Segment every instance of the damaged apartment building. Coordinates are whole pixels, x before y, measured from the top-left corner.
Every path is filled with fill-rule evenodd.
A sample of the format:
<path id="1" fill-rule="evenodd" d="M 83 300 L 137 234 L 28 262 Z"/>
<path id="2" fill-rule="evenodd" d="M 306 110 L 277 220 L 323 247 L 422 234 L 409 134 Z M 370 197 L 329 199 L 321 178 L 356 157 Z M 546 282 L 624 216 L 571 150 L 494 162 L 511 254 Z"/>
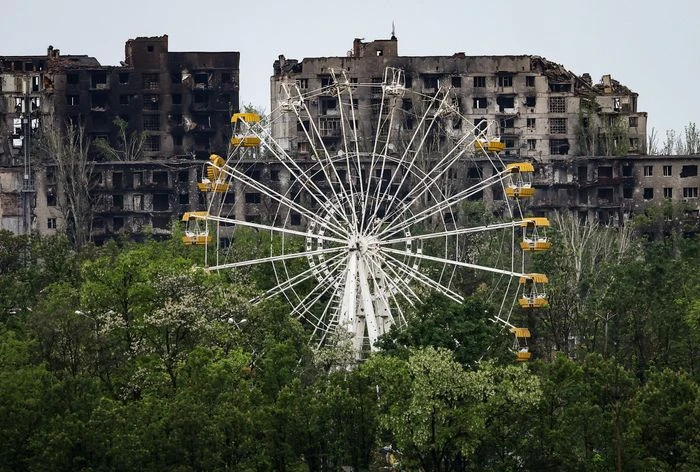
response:
<path id="1" fill-rule="evenodd" d="M 577 75 L 562 66 L 539 56 L 529 55 L 490 56 L 469 56 L 462 52 L 447 56 L 408 57 L 398 55 L 398 39 L 393 34 L 391 39 L 366 42 L 356 38 L 347 56 L 288 59 L 281 55 L 274 63 L 271 84 L 272 133 L 288 153 L 301 160 L 309 158 L 309 149 L 320 144 L 332 152 L 342 147 L 342 137 L 338 101 L 330 86 L 338 77 L 350 84 L 370 84 L 374 87 L 356 87 L 352 107 L 359 136 L 374 136 L 380 116 L 388 105 L 381 88 L 391 85 L 385 71 L 395 69 L 403 70 L 402 82 L 408 94 L 403 95 L 396 135 L 414 128 L 421 117 L 421 103 L 437 95 L 450 94 L 449 103 L 456 108 L 458 119 L 446 120 L 444 138 L 495 123 L 487 131 L 505 143 L 504 160 L 533 162 L 536 170 L 535 185 L 539 188 L 536 198 L 530 204 L 531 212 L 544 215 L 554 210 L 568 209 L 585 218 L 596 218 L 607 223 L 618 223 L 650 201 L 657 201 L 672 194 L 674 199 L 686 199 L 697 208 L 697 178 L 684 177 L 697 162 L 697 158 L 645 156 L 647 114 L 637 109 L 638 94 L 607 75 L 595 84 L 589 74 Z M 658 184 L 652 196 L 642 174 L 648 165 L 679 170 L 673 192 Z M 491 176 L 490 165 L 477 157 L 464 165 L 455 178 L 465 185 L 475 178 Z M 301 118 L 283 111 L 295 94 L 303 96 L 308 109 Z M 319 132 L 312 144 L 298 120 L 315 122 Z M 504 198 L 487 189 L 481 197 L 488 202 Z"/>
<path id="2" fill-rule="evenodd" d="M 140 37 L 126 41 L 124 61 L 118 66 L 103 66 L 94 58 L 82 55 L 62 55 L 58 49 L 49 46 L 46 56 L 0 56 L 0 228 L 19 233 L 27 232 L 25 221 L 30 221 L 31 230 L 47 235 L 61 227 L 61 181 L 52 159 L 36 146 L 44 120 L 53 120 L 59 127 L 69 123 L 83 127 L 86 136 L 93 145 L 101 137 L 118 151 L 126 146 L 114 121 L 120 119 L 127 124 L 127 141 L 134 131 L 141 137 L 142 145 L 129 153 L 119 152 L 109 158 L 92 145 L 88 156 L 93 163 L 89 187 L 93 209 L 91 228 L 93 239 L 99 242 L 123 231 L 137 233 L 150 226 L 155 234 L 168 234 L 171 220 L 186 211 L 201 209 L 204 201 L 196 185 L 201 176 L 204 161 L 214 152 L 225 154 L 231 134 L 230 115 L 238 110 L 239 52 L 172 52 L 168 50 L 168 35 L 159 37 Z M 25 194 L 31 194 L 30 216 L 21 203 Z M 30 152 L 31 175 L 26 177 L 25 149 Z M 29 112 L 23 105 L 30 102 Z"/>

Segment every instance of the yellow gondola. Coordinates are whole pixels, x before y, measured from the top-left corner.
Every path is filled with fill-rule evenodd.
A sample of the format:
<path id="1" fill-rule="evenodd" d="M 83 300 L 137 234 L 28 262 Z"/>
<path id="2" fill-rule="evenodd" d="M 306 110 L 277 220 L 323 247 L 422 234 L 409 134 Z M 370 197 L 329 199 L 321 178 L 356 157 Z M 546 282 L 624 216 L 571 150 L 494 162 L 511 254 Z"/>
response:
<path id="1" fill-rule="evenodd" d="M 182 238 L 183 243 L 186 245 L 206 245 L 212 241 L 212 237 L 208 233 L 206 218 L 208 214 L 206 211 L 198 211 L 194 212 L 186 212 L 183 214 L 182 221 L 186 223 L 185 234 Z"/>
<path id="2" fill-rule="evenodd" d="M 529 350 L 527 340 L 532 336 L 528 328 L 511 327 L 510 331 L 515 335 L 514 348 L 516 355 L 516 361 L 521 362 L 528 361 L 531 357 L 531 353 Z"/>
<path id="3" fill-rule="evenodd" d="M 523 231 L 523 239 L 520 244 L 522 250 L 527 251 L 541 251 L 549 249 L 552 243 L 548 240 L 545 229 L 550 226 L 550 224 L 547 218 L 540 217 L 526 218 L 521 224 Z"/>
<path id="4" fill-rule="evenodd" d="M 229 191 L 229 185 L 226 181 L 226 174 L 221 170 L 225 164 L 225 160 L 221 157 L 213 153 L 210 157 L 210 163 L 206 169 L 206 176 L 197 185 L 198 189 L 203 192 L 214 192 L 223 193 Z"/>
<path id="5" fill-rule="evenodd" d="M 475 150 L 480 151 L 497 152 L 501 152 L 505 150 L 505 143 L 500 141 L 500 139 L 493 139 L 489 140 L 485 139 L 481 139 L 474 142 Z"/>
<path id="6" fill-rule="evenodd" d="M 249 129 L 252 124 L 261 122 L 260 114 L 252 113 L 234 113 L 231 119 L 231 122 L 233 126 L 233 136 L 231 139 L 231 144 L 236 147 L 240 146 L 245 147 L 255 147 L 261 144 L 261 139 L 249 131 Z"/>
<path id="7" fill-rule="evenodd" d="M 532 186 L 532 173 L 534 172 L 534 168 L 531 163 L 523 162 L 521 163 L 514 163 L 506 165 L 506 170 L 510 174 L 507 179 L 505 191 L 507 196 L 511 198 L 526 198 L 534 196 L 535 190 Z"/>
<path id="8" fill-rule="evenodd" d="M 548 306 L 548 299 L 543 287 L 544 284 L 548 283 L 548 279 L 546 275 L 533 273 L 531 274 L 525 274 L 519 278 L 519 282 L 523 287 L 523 291 L 522 296 L 519 300 L 519 305 L 523 308 L 527 309 L 536 308 L 543 308 Z"/>

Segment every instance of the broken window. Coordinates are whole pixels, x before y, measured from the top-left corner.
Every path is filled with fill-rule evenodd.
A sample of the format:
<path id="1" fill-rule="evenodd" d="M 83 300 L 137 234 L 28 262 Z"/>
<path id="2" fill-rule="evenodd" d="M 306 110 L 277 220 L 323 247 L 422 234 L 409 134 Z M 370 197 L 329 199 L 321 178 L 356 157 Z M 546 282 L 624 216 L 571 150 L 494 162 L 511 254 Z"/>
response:
<path id="1" fill-rule="evenodd" d="M 488 127 L 488 123 L 486 119 L 482 118 L 478 118 L 474 120 L 474 125 L 477 131 L 481 133 L 482 133 L 486 131 Z"/>
<path id="2" fill-rule="evenodd" d="M 149 152 L 160 152 L 160 136 L 156 136 L 150 135 L 145 138 L 144 145 L 144 151 Z"/>
<path id="3" fill-rule="evenodd" d="M 526 120 L 526 124 L 528 129 L 534 130 L 536 126 L 536 119 L 534 118 L 527 118 Z"/>
<path id="4" fill-rule="evenodd" d="M 467 178 L 472 179 L 480 179 L 482 174 L 480 169 L 477 165 L 477 167 L 469 167 L 467 170 Z"/>
<path id="5" fill-rule="evenodd" d="M 323 115 L 334 115 L 338 114 L 338 103 L 337 98 L 333 97 L 323 97 L 319 100 L 320 114 Z"/>
<path id="6" fill-rule="evenodd" d="M 205 72 L 201 72 L 199 73 L 195 73 L 194 76 L 194 83 L 196 88 L 205 88 L 209 83 L 209 74 Z"/>
<path id="7" fill-rule="evenodd" d="M 165 211 L 169 210 L 169 194 L 153 194 L 153 211 Z"/>
<path id="8" fill-rule="evenodd" d="M 107 76 L 106 72 L 100 71 L 93 71 L 91 75 L 91 87 L 97 89 L 103 89 L 107 88 Z"/>
<path id="9" fill-rule="evenodd" d="M 634 169 L 633 165 L 626 165 L 622 167 L 622 176 L 625 177 L 632 177 L 633 175 L 633 169 Z"/>
<path id="10" fill-rule="evenodd" d="M 152 180 L 155 185 L 167 187 L 168 185 L 168 173 L 165 171 L 154 171 L 152 174 Z"/>
<path id="11" fill-rule="evenodd" d="M 601 204 L 608 203 L 612 203 L 614 196 L 614 192 L 612 188 L 599 188 L 597 192 L 598 203 Z"/>
<path id="12" fill-rule="evenodd" d="M 501 119 L 499 120 L 499 124 L 502 130 L 505 129 L 509 129 L 514 128 L 514 118 L 507 118 L 505 119 Z"/>
<path id="13" fill-rule="evenodd" d="M 451 79 L 452 87 L 459 88 L 461 88 L 462 84 L 462 78 L 458 76 L 453 76 Z"/>
<path id="14" fill-rule="evenodd" d="M 638 127 L 638 117 L 634 116 L 630 116 L 629 119 L 629 127 L 635 128 Z"/>
<path id="15" fill-rule="evenodd" d="M 631 150 L 635 150 L 638 149 L 639 139 L 637 138 L 629 138 L 629 142 L 630 148 Z"/>
<path id="16" fill-rule="evenodd" d="M 434 76 L 424 76 L 423 78 L 424 86 L 424 90 L 428 90 L 435 89 L 438 87 L 438 77 Z"/>
<path id="17" fill-rule="evenodd" d="M 140 188 L 143 184 L 143 173 L 141 172 L 134 172 L 132 176 L 132 180 L 133 186 L 134 189 Z"/>
<path id="18" fill-rule="evenodd" d="M 261 194 L 257 192 L 246 192 L 245 195 L 245 201 L 246 203 L 257 204 L 261 203 Z"/>
<path id="19" fill-rule="evenodd" d="M 673 197 L 673 189 L 669 187 L 664 187 L 663 190 L 663 194 L 664 198 L 668 199 L 672 199 Z"/>
<path id="20" fill-rule="evenodd" d="M 235 192 L 231 191 L 230 191 L 226 193 L 224 197 L 224 203 L 227 204 L 234 204 L 235 202 Z"/>
<path id="21" fill-rule="evenodd" d="M 532 151 L 536 150 L 536 139 L 528 139 L 527 142 L 528 150 Z"/>
<path id="22" fill-rule="evenodd" d="M 122 189 L 124 186 L 123 177 L 123 173 L 121 172 L 114 172 L 112 176 L 112 185 L 114 189 Z"/>
<path id="23" fill-rule="evenodd" d="M 145 94 L 143 96 L 143 110 L 150 110 L 155 111 L 159 110 L 159 95 Z"/>
<path id="24" fill-rule="evenodd" d="M 293 226 L 300 226 L 301 224 L 301 216 L 298 212 L 292 211 L 290 215 L 290 224 Z"/>
<path id="25" fill-rule="evenodd" d="M 160 115 L 143 115 L 143 129 L 147 131 L 158 131 L 160 128 Z"/>
<path id="26" fill-rule="evenodd" d="M 197 104 L 207 104 L 207 95 L 204 93 L 194 93 L 194 103 Z"/>
<path id="27" fill-rule="evenodd" d="M 534 87 L 535 85 L 535 76 L 526 76 L 525 79 L 526 84 L 525 82 L 526 87 Z"/>
<path id="28" fill-rule="evenodd" d="M 500 112 L 504 112 L 507 109 L 515 109 L 515 96 L 511 95 L 498 95 L 496 101 Z"/>
<path id="29" fill-rule="evenodd" d="M 549 84 L 550 92 L 571 92 L 571 84 L 569 83 L 554 83 L 550 82 Z"/>
<path id="30" fill-rule="evenodd" d="M 663 165 L 662 170 L 662 175 L 666 177 L 668 177 L 672 176 L 672 166 L 670 165 Z"/>
<path id="31" fill-rule="evenodd" d="M 566 113 L 566 97 L 549 97 L 549 113 Z"/>
<path id="32" fill-rule="evenodd" d="M 182 135 L 174 135 L 173 138 L 173 144 L 176 146 L 182 146 L 183 140 L 183 139 Z"/>
<path id="33" fill-rule="evenodd" d="M 536 96 L 527 96 L 525 100 L 525 106 L 530 107 L 535 107 L 536 105 Z"/>
<path id="34" fill-rule="evenodd" d="M 318 77 L 320 78 L 321 86 L 322 88 L 327 87 L 329 87 L 334 84 L 330 75 L 322 75 Z M 381 82 L 381 79 L 379 79 L 379 82 Z M 373 81 L 374 83 L 374 78 Z"/>
<path id="35" fill-rule="evenodd" d="M 134 194 L 133 197 L 133 210 L 137 210 L 136 211 L 144 209 L 143 204 L 143 195 L 141 194 Z"/>
<path id="36" fill-rule="evenodd" d="M 644 166 L 643 173 L 644 176 L 646 177 L 653 176 L 653 166 L 651 165 L 646 165 L 648 166 Z"/>
<path id="37" fill-rule="evenodd" d="M 122 85 L 125 85 L 129 83 L 129 73 L 119 73 L 118 76 L 119 83 Z"/>
<path id="38" fill-rule="evenodd" d="M 570 146 L 568 139 L 550 139 L 550 153 L 553 155 L 564 155 L 568 154 Z"/>
<path id="39" fill-rule="evenodd" d="M 154 89 L 158 89 L 159 85 L 159 75 L 156 73 L 144 73 L 142 77 L 143 77 L 143 89 L 151 90 Z"/>
<path id="40" fill-rule="evenodd" d="M 621 107 L 621 102 L 619 97 L 614 97 L 613 100 L 613 111 L 620 111 Z"/>
<path id="41" fill-rule="evenodd" d="M 57 204 L 57 198 L 55 194 L 52 192 L 54 192 L 53 188 L 52 188 L 48 190 L 52 193 L 47 193 L 46 198 L 46 203 L 48 207 L 55 207 Z"/>
<path id="42" fill-rule="evenodd" d="M 549 120 L 550 134 L 567 134 L 567 118 L 550 118 Z"/>
<path id="43" fill-rule="evenodd" d="M 498 86 L 501 87 L 512 87 L 513 85 L 513 75 L 509 74 L 507 75 L 500 75 L 498 78 Z"/>
<path id="44" fill-rule="evenodd" d="M 698 198 L 698 187 L 684 187 L 683 190 L 683 197 L 686 198 Z"/>
<path id="45" fill-rule="evenodd" d="M 66 83 L 69 85 L 77 85 L 79 82 L 79 77 L 78 73 L 70 73 L 66 74 Z"/>
<path id="46" fill-rule="evenodd" d="M 634 187 L 623 187 L 623 198 L 626 199 L 632 199 L 633 197 L 633 195 Z"/>
<path id="47" fill-rule="evenodd" d="M 115 209 L 119 210 L 123 209 L 123 195 L 112 195 L 112 208 Z"/>
<path id="48" fill-rule="evenodd" d="M 683 165 L 682 168 L 680 175 L 681 178 L 689 177 L 693 176 L 693 177 L 698 175 L 698 166 L 696 165 Z"/>
<path id="49" fill-rule="evenodd" d="M 600 179 L 609 179 L 613 177 L 613 171 L 612 166 L 599 166 L 597 170 L 599 180 Z"/>
<path id="50" fill-rule="evenodd" d="M 108 107 L 109 97 L 106 93 L 98 92 L 100 93 L 94 93 L 91 98 L 92 103 L 91 106 L 91 110 L 96 111 L 106 111 Z"/>
<path id="51" fill-rule="evenodd" d="M 654 195 L 654 189 L 652 188 L 644 188 L 643 191 L 643 197 L 645 200 L 649 200 L 653 199 Z"/>
<path id="52" fill-rule="evenodd" d="M 178 200 L 180 205 L 188 205 L 189 203 L 189 194 L 187 193 L 181 193 L 180 195 L 179 193 L 179 198 Z"/>
<path id="53" fill-rule="evenodd" d="M 261 172 L 258 170 L 245 170 L 245 175 L 251 179 L 256 181 L 260 181 Z"/>
<path id="54" fill-rule="evenodd" d="M 478 109 L 483 109 L 487 108 L 487 101 L 486 97 L 477 97 L 473 98 L 473 108 Z"/>

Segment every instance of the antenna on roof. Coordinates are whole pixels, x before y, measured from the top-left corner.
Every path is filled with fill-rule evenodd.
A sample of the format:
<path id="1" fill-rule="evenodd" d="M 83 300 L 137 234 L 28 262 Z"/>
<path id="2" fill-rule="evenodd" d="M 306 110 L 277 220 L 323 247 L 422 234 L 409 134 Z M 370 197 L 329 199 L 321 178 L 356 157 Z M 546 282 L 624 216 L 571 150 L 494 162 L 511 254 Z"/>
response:
<path id="1" fill-rule="evenodd" d="M 395 32 L 395 25 L 393 19 L 392 21 L 392 26 L 391 39 L 394 40 L 396 39 Z"/>

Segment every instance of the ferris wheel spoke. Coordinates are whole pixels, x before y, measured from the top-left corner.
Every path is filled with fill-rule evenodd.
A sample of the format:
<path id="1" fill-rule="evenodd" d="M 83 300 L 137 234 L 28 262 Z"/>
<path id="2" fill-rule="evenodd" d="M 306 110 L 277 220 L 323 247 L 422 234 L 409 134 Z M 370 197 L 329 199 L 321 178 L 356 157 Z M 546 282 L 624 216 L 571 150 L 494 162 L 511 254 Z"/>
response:
<path id="1" fill-rule="evenodd" d="M 321 190 L 296 162 L 275 140 L 267 130 L 264 130 L 264 136 L 256 135 L 266 147 L 289 172 L 293 180 L 299 182 L 311 196 L 319 205 L 323 205 L 326 193 Z M 340 199 L 336 193 L 331 180 L 322 165 L 321 167 L 335 197 L 337 205 L 335 208 L 341 211 L 337 214 L 347 223 L 349 223 L 347 216 L 343 211 L 343 206 Z M 309 143 L 314 143 L 308 129 L 304 126 L 298 106 L 291 106 L 297 118 L 303 129 Z M 317 151 L 315 146 L 312 146 L 316 158 L 320 163 L 322 160 Z M 312 116 L 309 111 L 303 99 L 301 103 L 305 110 L 308 116 Z M 318 135 L 318 131 L 312 121 L 309 121 L 314 129 Z M 324 145 L 323 148 L 329 160 L 331 160 Z M 291 94 L 286 90 L 288 98 L 291 100 Z M 278 148 L 280 154 L 274 149 L 273 144 Z M 333 218 L 340 224 L 334 213 Z M 297 90 L 300 97 L 301 95 L 298 89 Z"/>
<path id="2" fill-rule="evenodd" d="M 290 315 L 298 318 L 303 318 L 314 324 L 314 336 L 316 331 L 319 328 L 326 330 L 330 329 L 333 319 L 328 317 L 328 307 L 332 305 L 337 295 L 332 293 L 321 314 L 317 315 L 309 308 L 314 306 L 324 296 L 328 294 L 338 282 L 342 276 L 342 272 L 337 274 L 329 274 L 301 300 L 294 306 Z M 326 282 L 332 279 L 331 284 Z"/>
<path id="3" fill-rule="evenodd" d="M 325 145 L 322 137 L 313 119 L 308 119 L 309 126 L 319 142 L 325 156 L 325 160 L 320 156 L 317 150 L 316 146 L 312 146 L 313 151 L 316 158 L 321 164 L 325 161 L 330 164 L 336 180 L 341 183 L 340 187 L 346 201 L 348 201 L 351 207 L 350 216 L 347 212 L 343 212 L 343 216 L 346 222 L 357 227 L 357 220 L 352 185 L 350 185 L 350 194 L 349 198 L 331 157 Z M 342 202 L 333 185 L 333 181 L 326 171 L 325 167 L 323 163 L 320 167 L 331 189 L 340 210 L 344 209 Z M 297 117 L 307 139 L 312 143 L 314 142 L 300 115 L 297 110 Z M 314 116 L 310 111 L 305 101 L 301 103 L 308 117 Z M 348 160 L 348 166 L 347 171 L 350 175 L 349 157 L 346 152 L 346 160 Z M 348 178 L 352 177 L 348 174 Z"/>
<path id="4" fill-rule="evenodd" d="M 289 173 L 292 181 L 297 181 L 318 205 L 323 205 L 326 199 L 326 195 L 309 176 L 272 137 L 267 131 L 262 135 L 257 134 L 254 130 L 253 132 Z M 349 223 L 347 216 L 342 210 L 342 205 L 339 198 L 335 195 L 337 203 L 336 210 L 339 210 L 337 214 L 344 223 L 339 220 L 334 211 L 328 214 L 334 221 L 337 227 L 341 226 L 345 223 Z M 270 143 L 274 143 L 282 154 L 279 154 Z M 250 186 L 250 181 L 258 183 L 255 180 L 248 177 L 246 181 Z M 332 192 L 336 194 L 332 184 L 330 184 Z M 240 172 L 237 176 L 238 180 L 241 180 Z M 326 174 L 326 179 L 330 181 Z M 311 141 L 311 137 L 307 138 Z M 241 174 L 246 177 L 245 174 Z"/>
<path id="5" fill-rule="evenodd" d="M 467 147 L 463 147 L 464 141 L 471 139 L 470 146 L 477 139 L 471 135 L 467 134 L 461 138 L 445 156 L 436 164 L 429 169 L 417 184 L 412 185 L 409 191 L 399 201 L 393 210 L 385 216 L 385 219 L 390 219 L 400 212 L 403 204 L 412 200 L 422 198 L 438 180 L 444 176 L 449 170 L 455 164 L 460 160 L 466 151 Z"/>
<path id="6" fill-rule="evenodd" d="M 460 303 L 463 301 L 463 297 L 457 293 L 445 286 L 425 275 L 415 268 L 410 266 L 404 262 L 387 254 L 387 261 L 391 260 L 396 266 L 397 270 L 408 276 L 412 279 L 421 284 L 427 285 L 433 289 L 438 291 L 455 302 Z M 404 252 L 397 251 L 400 255 L 409 255 Z M 409 254 L 415 256 L 417 254 Z"/>
<path id="7" fill-rule="evenodd" d="M 260 296 L 253 300 L 255 302 L 270 298 L 276 295 L 284 292 L 316 276 L 318 270 L 315 266 L 310 268 L 294 276 L 289 278 L 268 290 Z M 341 258 L 342 254 L 339 254 L 328 259 L 326 263 L 332 262 L 336 259 Z"/>
<path id="8" fill-rule="evenodd" d="M 524 221 L 513 221 L 515 222 L 500 223 L 475 227 L 462 228 L 425 234 L 413 235 L 395 239 L 381 240 L 377 243 L 382 246 L 419 240 L 424 240 L 475 233 L 513 228 L 521 226 Z"/>
<path id="9" fill-rule="evenodd" d="M 396 98 L 393 97 L 394 106 L 389 114 L 387 133 L 387 138 L 381 152 L 381 165 L 379 169 L 379 175 L 375 177 L 375 172 L 376 167 L 379 162 L 379 158 L 376 151 L 377 139 L 375 139 L 374 149 L 371 155 L 371 162 L 368 183 L 374 178 L 378 181 L 372 193 L 372 197 L 375 202 L 380 202 L 379 198 L 382 191 L 382 183 L 385 175 L 386 169 L 387 154 L 389 150 L 389 144 L 391 137 L 396 109 Z M 363 213 L 363 232 L 365 229 L 364 224 L 371 224 L 376 214 L 376 207 L 372 217 L 368 220 Z M 364 200 L 363 209 L 369 206 L 370 189 L 368 188 Z M 381 106 L 383 110 L 384 102 L 385 87 L 383 87 L 382 103 Z"/>
<path id="10" fill-rule="evenodd" d="M 268 257 L 264 258 L 254 259 L 224 264 L 216 266 L 211 266 L 209 270 L 217 270 L 242 267 L 250 265 L 294 259 L 319 255 L 342 251 L 346 250 L 346 248 L 340 247 L 335 247 L 333 248 L 329 248 L 282 255 Z"/>
<path id="11" fill-rule="evenodd" d="M 262 193 L 271 199 L 297 212 L 308 219 L 313 220 L 317 220 L 319 216 L 310 210 L 289 198 L 275 191 L 264 185 L 237 169 L 229 166 L 220 168 L 224 173 L 246 185 Z M 329 230 L 337 236 L 344 237 L 344 232 L 339 221 L 335 218 L 334 221 L 324 221 Z M 328 212 L 329 216 L 333 216 L 333 212 Z M 223 207 L 223 198 L 221 204 Z"/>
<path id="12" fill-rule="evenodd" d="M 427 139 L 437 120 L 433 118 L 428 125 L 420 140 L 415 150 L 411 150 L 413 139 L 409 143 L 401 158 L 400 164 L 402 164 L 405 157 L 410 151 L 413 155 L 405 167 L 398 188 L 399 192 L 409 176 L 414 172 L 413 168 L 419 155 L 420 155 Z M 430 103 L 424 112 L 419 125 L 414 136 L 421 129 L 428 117 L 432 109 L 435 114 L 443 106 L 449 95 L 446 92 L 443 97 L 438 103 L 438 107 L 434 109 L 432 107 L 436 102 L 439 95 L 444 92 L 441 87 L 432 98 Z M 396 204 L 397 198 L 387 199 L 390 185 L 385 190 L 380 201 L 389 201 L 385 213 L 389 215 L 393 210 L 392 206 Z M 372 218 L 376 217 L 376 208 Z"/>
<path id="13" fill-rule="evenodd" d="M 524 274 L 516 272 L 475 264 L 468 263 L 460 261 L 421 254 L 405 253 L 407 252 L 389 248 L 384 248 L 383 251 L 403 255 L 409 255 L 420 259 L 447 264 L 463 267 L 510 276 L 513 277 L 522 277 Z"/>
<path id="14" fill-rule="evenodd" d="M 399 223 L 400 215 L 395 218 L 386 224 L 383 223 L 379 225 L 379 232 L 375 235 L 379 238 L 384 237 L 389 234 L 394 234 L 407 228 L 413 225 L 421 222 L 442 211 L 454 206 L 483 190 L 503 180 L 509 173 L 507 170 L 490 177 L 475 185 L 415 214 Z M 380 229 L 385 226 L 383 230 Z"/>
<path id="15" fill-rule="evenodd" d="M 414 300 L 417 301 L 421 299 L 411 288 L 404 278 L 398 275 L 391 262 L 385 258 L 382 258 L 382 260 L 389 271 L 393 274 L 394 278 L 390 279 L 387 272 L 381 267 L 381 263 L 373 260 L 373 264 L 384 274 L 386 279 L 393 280 L 395 282 L 390 282 L 391 288 L 396 290 L 411 306 L 415 306 Z M 399 287 L 399 283 L 403 286 L 408 295 Z M 393 292 L 393 290 L 389 290 L 389 292 Z"/>
<path id="16" fill-rule="evenodd" d="M 282 227 L 263 224 L 240 220 L 233 218 L 220 217 L 212 215 L 208 215 L 203 219 L 248 227 L 266 230 L 273 232 L 304 237 L 309 236 L 309 233 L 304 232 Z M 347 245 L 347 241 L 333 237 L 319 234 L 314 234 L 313 237 L 321 240 L 338 243 L 343 245 Z"/>
<path id="17" fill-rule="evenodd" d="M 292 316 L 296 316 L 303 317 L 308 310 L 308 307 L 312 306 L 317 303 L 320 299 L 330 291 L 334 290 L 337 284 L 344 274 L 340 271 L 335 274 L 331 273 L 327 274 L 296 306 L 294 306 L 290 314 Z M 312 313 L 310 314 L 320 323 L 325 323 L 325 316 L 317 316 Z M 336 298 L 336 294 L 334 293 L 329 297 L 332 299 Z M 340 264 L 336 264 L 337 268 Z"/>

